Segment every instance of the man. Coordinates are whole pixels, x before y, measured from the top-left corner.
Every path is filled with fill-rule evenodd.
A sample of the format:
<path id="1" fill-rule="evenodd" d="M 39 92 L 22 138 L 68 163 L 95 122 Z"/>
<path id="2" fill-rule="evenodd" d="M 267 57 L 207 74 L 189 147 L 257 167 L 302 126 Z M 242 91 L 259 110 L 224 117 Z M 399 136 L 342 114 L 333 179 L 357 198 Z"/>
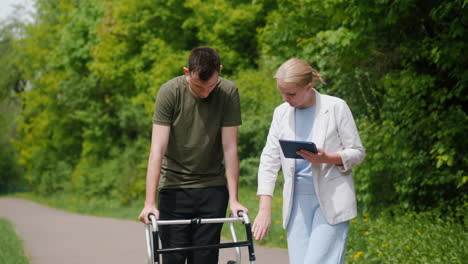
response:
<path id="1" fill-rule="evenodd" d="M 160 220 L 203 218 L 225 218 L 228 200 L 233 215 L 239 210 L 248 211 L 238 200 L 238 179 L 239 173 L 237 149 L 237 126 L 241 124 L 241 117 L 238 91 L 234 83 L 218 76 L 222 68 L 217 51 L 208 47 L 199 47 L 192 50 L 188 60 L 188 68 L 183 68 L 185 75 L 174 78 L 161 86 L 157 97 L 153 122 L 151 150 L 147 172 L 145 205 L 139 217 L 140 221 L 148 223 L 148 214 L 153 213 Z M 215 244 L 219 244 L 222 225 L 202 224 L 204 225 L 172 225 L 160 227 L 161 240 L 163 248 Z M 217 263 L 219 250 L 214 249 L 189 252 L 163 254 L 163 262 L 167 264 L 189 263 L 200 264 Z M 155 200 L 156 190 L 159 186 L 157 210 Z"/>

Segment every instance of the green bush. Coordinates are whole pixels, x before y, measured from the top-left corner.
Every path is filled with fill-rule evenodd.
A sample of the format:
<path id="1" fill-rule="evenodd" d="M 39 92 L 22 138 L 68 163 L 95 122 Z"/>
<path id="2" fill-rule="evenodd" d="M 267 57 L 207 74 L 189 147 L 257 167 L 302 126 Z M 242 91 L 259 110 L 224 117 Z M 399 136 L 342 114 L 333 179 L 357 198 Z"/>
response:
<path id="1" fill-rule="evenodd" d="M 16 152 L 11 145 L 0 145 L 0 193 L 4 193 L 17 191 L 21 184 L 21 180 L 22 172 L 20 168 L 17 164 L 17 156 Z"/>
<path id="2" fill-rule="evenodd" d="M 72 174 L 72 184 L 71 189 L 76 195 L 90 199 L 105 200 L 111 201 L 118 204 L 125 205 L 144 197 L 145 189 L 145 177 L 149 147 L 149 142 L 144 140 L 139 140 L 133 144 L 122 149 L 116 147 L 111 152 L 107 160 L 95 161 L 90 157 L 89 161 L 83 159 Z"/>
<path id="3" fill-rule="evenodd" d="M 13 97 L 8 96 L 4 98 L 0 94 L 0 193 L 15 192 L 23 189 L 23 171 L 18 162 L 18 152 L 14 147 L 12 142 L 15 137 L 15 130 L 17 123 L 17 119 L 20 113 L 20 105 L 18 99 Z"/>
<path id="4" fill-rule="evenodd" d="M 256 186 L 257 184 L 257 178 L 259 162 L 259 158 L 246 158 L 248 159 L 243 159 L 240 161 L 239 168 L 240 166 L 239 184 L 241 187 L 244 186 Z"/>
<path id="5" fill-rule="evenodd" d="M 239 88 L 240 99 L 242 114 L 242 118 L 243 122 L 239 129 L 239 155 L 240 159 L 249 158 L 259 158 L 262 150 L 266 142 L 266 138 L 269 130 L 272 119 L 274 109 L 282 102 L 280 94 L 276 88 L 276 82 L 273 77 L 273 74 L 269 72 L 260 72 L 252 70 L 245 70 L 229 78 L 233 80 Z"/>

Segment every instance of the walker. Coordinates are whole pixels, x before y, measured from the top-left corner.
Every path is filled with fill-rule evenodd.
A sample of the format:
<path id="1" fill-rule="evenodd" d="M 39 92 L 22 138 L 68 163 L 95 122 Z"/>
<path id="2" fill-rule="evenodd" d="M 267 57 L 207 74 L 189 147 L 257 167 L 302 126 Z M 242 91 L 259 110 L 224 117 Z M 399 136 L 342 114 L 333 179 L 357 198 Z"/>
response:
<path id="1" fill-rule="evenodd" d="M 249 219 L 247 214 L 242 211 L 237 211 L 238 217 L 224 218 L 197 218 L 185 220 L 156 220 L 155 215 L 150 213 L 148 217 L 152 224 L 145 224 L 146 228 L 147 261 L 148 264 L 160 264 L 160 255 L 166 253 L 172 252 L 189 251 L 202 249 L 219 248 L 217 249 L 226 248 L 236 248 L 236 261 L 231 260 L 226 263 L 229 264 L 241 264 L 241 252 L 240 247 L 248 247 L 249 259 L 250 264 L 255 264 L 256 257 L 255 257 L 250 220 Z M 159 237 L 159 231 L 158 226 L 163 225 L 176 225 L 193 224 L 197 225 L 204 224 L 213 224 L 216 223 L 229 223 L 233 242 L 216 244 L 212 245 L 195 246 L 172 248 L 160 248 Z M 245 225 L 246 234 L 247 240 L 238 242 L 234 227 L 234 223 L 239 222 Z"/>

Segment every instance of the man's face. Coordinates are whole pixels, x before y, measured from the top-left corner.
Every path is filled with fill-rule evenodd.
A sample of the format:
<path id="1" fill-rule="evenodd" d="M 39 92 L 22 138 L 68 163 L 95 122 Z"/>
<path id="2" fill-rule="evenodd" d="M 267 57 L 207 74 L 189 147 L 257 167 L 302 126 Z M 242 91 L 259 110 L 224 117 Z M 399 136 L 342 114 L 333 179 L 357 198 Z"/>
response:
<path id="1" fill-rule="evenodd" d="M 184 70 L 189 87 L 192 92 L 196 97 L 201 98 L 207 98 L 209 95 L 214 89 L 215 88 L 218 81 L 219 74 L 216 70 L 213 74 L 208 80 L 204 81 L 199 79 L 198 73 L 193 72 L 189 72 L 187 68 L 184 68 Z"/>

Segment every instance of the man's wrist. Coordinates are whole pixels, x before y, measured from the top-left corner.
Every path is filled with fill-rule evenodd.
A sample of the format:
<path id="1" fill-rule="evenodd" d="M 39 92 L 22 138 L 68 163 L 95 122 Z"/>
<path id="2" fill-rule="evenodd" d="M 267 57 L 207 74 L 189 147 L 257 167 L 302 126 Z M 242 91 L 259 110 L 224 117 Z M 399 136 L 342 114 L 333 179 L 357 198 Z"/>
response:
<path id="1" fill-rule="evenodd" d="M 144 205 L 146 206 L 144 207 L 155 207 L 156 204 L 155 201 L 145 201 Z"/>

